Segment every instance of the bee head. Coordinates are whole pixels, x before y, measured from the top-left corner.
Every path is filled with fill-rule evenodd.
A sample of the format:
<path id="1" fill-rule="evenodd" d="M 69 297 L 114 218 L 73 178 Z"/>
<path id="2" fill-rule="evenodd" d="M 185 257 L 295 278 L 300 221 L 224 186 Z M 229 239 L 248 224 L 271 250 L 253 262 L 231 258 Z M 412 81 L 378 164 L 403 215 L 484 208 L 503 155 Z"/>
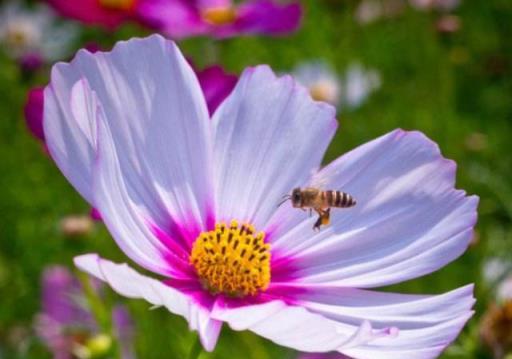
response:
<path id="1" fill-rule="evenodd" d="M 302 207 L 302 198 L 301 189 L 299 188 L 294 188 L 291 195 L 292 206 L 295 207 Z"/>

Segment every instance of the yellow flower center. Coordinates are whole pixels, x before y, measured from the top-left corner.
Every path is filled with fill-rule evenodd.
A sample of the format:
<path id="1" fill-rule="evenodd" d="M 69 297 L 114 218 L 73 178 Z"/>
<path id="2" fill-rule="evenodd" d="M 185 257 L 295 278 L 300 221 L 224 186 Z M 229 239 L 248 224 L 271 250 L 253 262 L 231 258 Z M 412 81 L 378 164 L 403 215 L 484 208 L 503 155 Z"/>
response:
<path id="1" fill-rule="evenodd" d="M 312 98 L 317 101 L 321 101 L 331 103 L 335 103 L 337 95 L 337 89 L 331 84 L 327 82 L 323 81 L 310 86 L 309 91 Z"/>
<path id="2" fill-rule="evenodd" d="M 224 223 L 216 224 L 215 229 L 208 232 L 202 232 L 194 243 L 189 261 L 194 267 L 204 288 L 213 294 L 223 294 L 234 297 L 253 296 L 268 288 L 270 281 L 270 245 L 264 242 L 264 232 L 255 233 L 253 225 L 245 224 L 239 226 L 237 221 L 233 220 L 228 228 Z"/>
<path id="3" fill-rule="evenodd" d="M 224 25 L 233 23 L 236 19 L 237 14 L 235 7 L 226 6 L 221 7 L 213 7 L 206 9 L 202 11 L 202 16 L 205 21 L 213 25 Z"/>
<path id="4" fill-rule="evenodd" d="M 136 0 L 99 0 L 100 5 L 105 8 L 113 10 L 119 10 L 126 11 L 130 10 L 134 7 L 135 3 Z"/>

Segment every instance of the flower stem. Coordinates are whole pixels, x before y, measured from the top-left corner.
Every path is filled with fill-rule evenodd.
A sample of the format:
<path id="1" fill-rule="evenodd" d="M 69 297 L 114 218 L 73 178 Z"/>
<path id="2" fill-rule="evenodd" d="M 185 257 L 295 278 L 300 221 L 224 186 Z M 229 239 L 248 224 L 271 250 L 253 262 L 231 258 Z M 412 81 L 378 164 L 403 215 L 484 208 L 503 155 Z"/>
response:
<path id="1" fill-rule="evenodd" d="M 202 352 L 203 352 L 201 343 L 199 337 L 200 336 L 196 336 L 190 350 L 188 357 L 188 359 L 198 359 Z"/>

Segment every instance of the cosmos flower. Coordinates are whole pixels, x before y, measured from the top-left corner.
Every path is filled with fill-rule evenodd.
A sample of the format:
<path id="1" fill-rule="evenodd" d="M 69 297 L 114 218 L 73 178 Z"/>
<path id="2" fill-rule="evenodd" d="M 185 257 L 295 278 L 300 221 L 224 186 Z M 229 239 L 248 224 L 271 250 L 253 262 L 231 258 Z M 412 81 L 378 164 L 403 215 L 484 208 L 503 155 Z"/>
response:
<path id="1" fill-rule="evenodd" d="M 64 16 L 79 20 L 87 24 L 101 25 L 110 29 L 114 29 L 126 21 L 136 21 L 155 30 L 161 31 L 171 37 L 178 38 L 201 35 L 210 35 L 218 37 L 228 37 L 240 34 L 259 33 L 271 35 L 288 33 L 297 29 L 299 25 L 301 16 L 301 8 L 298 2 L 286 5 L 281 5 L 275 1 L 267 0 L 254 0 L 239 4 L 233 4 L 231 0 L 83 0 L 79 1 L 59 0 L 47 0 L 58 12 Z"/>
<path id="2" fill-rule="evenodd" d="M 312 98 L 317 101 L 321 101 L 329 103 L 333 105 L 338 105 L 340 101 L 341 86 L 342 88 L 341 80 L 338 75 L 327 63 L 320 61 L 313 61 L 300 64 L 294 69 L 292 73 L 296 80 L 308 89 Z"/>
<path id="3" fill-rule="evenodd" d="M 362 105 L 371 93 L 380 87 L 380 77 L 377 71 L 364 69 L 360 64 L 355 63 L 350 65 L 343 77 L 341 79 L 327 63 L 317 61 L 300 64 L 293 72 L 294 77 L 304 86 L 309 90 L 311 96 L 314 100 L 327 102 L 333 105 L 339 105 L 343 108 L 354 109 Z"/>
<path id="4" fill-rule="evenodd" d="M 200 70 L 196 70 L 196 74 L 198 78 L 200 86 L 203 92 L 210 115 L 214 113 L 217 108 L 231 92 L 239 79 L 236 75 L 228 73 L 219 65 L 213 65 Z"/>
<path id="5" fill-rule="evenodd" d="M 44 95 L 44 87 L 33 87 L 27 94 L 27 98 L 25 103 L 24 110 L 25 119 L 27 127 L 32 135 L 43 143 L 45 142 L 44 136 L 43 123 Z"/>
<path id="6" fill-rule="evenodd" d="M 380 75 L 377 71 L 365 69 L 362 65 L 355 63 L 348 68 L 346 73 L 344 83 L 343 102 L 346 107 L 353 109 L 360 107 L 365 101 L 371 93 L 378 89 L 381 85 Z"/>
<path id="7" fill-rule="evenodd" d="M 284 5 L 275 0 L 247 0 L 236 4 L 231 0 L 192 0 L 188 1 L 182 0 L 141 0 L 140 9 L 140 15 L 144 22 L 173 38 L 180 38 L 201 35 L 207 35 L 222 38 L 245 34 L 254 34 L 277 35 L 285 34 L 295 31 L 299 27 L 302 13 L 300 4 L 296 0 Z"/>
<path id="8" fill-rule="evenodd" d="M 366 25 L 376 21 L 383 18 L 388 19 L 394 18 L 400 15 L 404 12 L 406 5 L 403 0 L 361 0 L 358 5 L 355 12 L 355 18 L 358 23 L 362 25 Z"/>
<path id="9" fill-rule="evenodd" d="M 66 56 L 71 49 L 71 45 L 77 34 L 77 28 L 70 24 L 57 24 L 53 12 L 45 6 L 41 5 L 34 6 L 34 9 L 25 9 L 18 4 L 11 1 L 4 4 L 0 10 L 0 43 L 7 54 L 17 60 L 24 69 L 32 70 L 47 62 L 52 62 Z"/>
<path id="10" fill-rule="evenodd" d="M 460 256 L 469 244 L 476 219 L 477 198 L 455 188 L 455 163 L 443 158 L 437 145 L 420 133 L 397 130 L 361 146 L 319 170 L 322 157 L 337 128 L 334 107 L 311 99 L 308 92 L 289 76 L 278 78 L 266 65 L 245 70 L 235 88 L 210 119 L 203 94 L 195 74 L 175 44 L 157 35 L 118 43 L 110 53 L 91 54 L 81 50 L 70 64 L 55 64 L 45 95 L 44 131 L 51 156 L 77 191 L 99 210 L 110 233 L 127 256 L 159 278 L 140 274 L 126 264 L 117 264 L 90 253 L 75 258 L 76 266 L 110 285 L 117 293 L 132 298 L 140 298 L 186 318 L 191 329 L 197 331 L 205 350 L 213 350 L 224 322 L 235 330 L 250 330 L 278 344 L 306 352 L 336 351 L 357 358 L 433 358 L 453 341 L 472 314 L 472 284 L 441 295 L 408 295 L 369 290 L 429 274 Z M 331 224 L 314 233 L 312 227 L 316 219 L 286 203 L 277 208 L 278 201 L 295 187 L 306 185 L 313 178 L 323 182 L 326 188 L 342 189 L 357 198 L 357 205 L 351 209 L 332 211 Z"/>
<path id="11" fill-rule="evenodd" d="M 411 5 L 415 8 L 421 10 L 430 10 L 447 11 L 451 11 L 457 8 L 460 4 L 460 0 L 409 0 Z"/>
<path id="12" fill-rule="evenodd" d="M 78 1 L 60 0 L 46 0 L 57 12 L 63 16 L 80 21 L 83 23 L 91 25 L 100 25 L 112 30 L 127 21 L 137 19 L 137 14 L 138 4 L 142 2 L 151 0 L 82 0 Z"/>
<path id="13" fill-rule="evenodd" d="M 106 334 L 101 332 L 86 304 L 86 300 L 80 283 L 70 272 L 67 268 L 55 265 L 46 268 L 42 277 L 42 312 L 37 315 L 35 325 L 36 331 L 41 339 L 51 351 L 55 359 L 90 358 L 94 351 L 97 354 L 108 352 L 111 346 L 111 338 Z M 118 306 L 113 309 L 112 318 L 121 349 L 127 355 L 122 358 L 134 358 L 132 345 L 133 327 L 130 316 L 124 307 Z M 96 289 L 100 289 L 97 282 Z"/>

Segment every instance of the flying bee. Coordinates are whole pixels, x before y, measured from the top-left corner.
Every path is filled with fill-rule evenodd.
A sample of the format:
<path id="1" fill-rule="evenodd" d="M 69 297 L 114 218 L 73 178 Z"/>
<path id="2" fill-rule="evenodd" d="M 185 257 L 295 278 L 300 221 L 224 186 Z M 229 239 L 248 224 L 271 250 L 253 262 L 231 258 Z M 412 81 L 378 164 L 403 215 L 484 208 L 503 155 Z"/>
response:
<path id="1" fill-rule="evenodd" d="M 284 200 L 281 204 L 290 199 L 293 207 L 304 209 L 314 210 L 319 216 L 313 227 L 314 230 L 319 230 L 321 225 L 328 225 L 330 222 L 330 208 L 348 208 L 356 205 L 356 200 L 349 194 L 341 191 L 331 190 L 322 190 L 315 187 L 306 187 L 304 188 L 297 188 L 293 189 L 292 193 L 285 196 Z"/>

